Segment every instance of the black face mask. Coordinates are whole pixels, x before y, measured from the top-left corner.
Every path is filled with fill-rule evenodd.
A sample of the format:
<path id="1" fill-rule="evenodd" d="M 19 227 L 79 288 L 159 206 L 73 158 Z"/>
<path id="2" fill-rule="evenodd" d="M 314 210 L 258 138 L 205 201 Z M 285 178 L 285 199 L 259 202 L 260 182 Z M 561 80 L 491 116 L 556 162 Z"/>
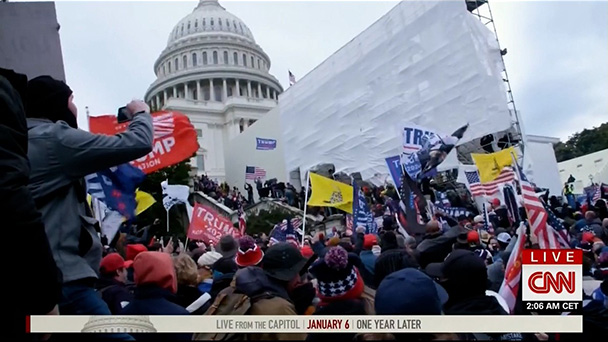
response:
<path id="1" fill-rule="evenodd" d="M 62 81 L 56 80 L 49 76 L 40 76 L 29 81 L 27 87 L 26 114 L 28 118 L 41 118 L 51 120 L 52 122 L 63 121 L 74 128 L 78 128 L 77 120 L 75 116 L 68 107 L 68 101 L 73 91 Z"/>

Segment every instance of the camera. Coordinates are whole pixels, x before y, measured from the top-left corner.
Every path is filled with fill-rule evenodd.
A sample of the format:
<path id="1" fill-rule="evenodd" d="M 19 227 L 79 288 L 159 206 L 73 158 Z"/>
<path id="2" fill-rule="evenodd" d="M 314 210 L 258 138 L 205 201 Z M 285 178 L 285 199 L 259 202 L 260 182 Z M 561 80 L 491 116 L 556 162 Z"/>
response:
<path id="1" fill-rule="evenodd" d="M 118 109 L 117 118 L 118 123 L 122 123 L 130 121 L 133 119 L 133 115 L 128 111 L 126 106 L 122 107 L 121 107 Z"/>

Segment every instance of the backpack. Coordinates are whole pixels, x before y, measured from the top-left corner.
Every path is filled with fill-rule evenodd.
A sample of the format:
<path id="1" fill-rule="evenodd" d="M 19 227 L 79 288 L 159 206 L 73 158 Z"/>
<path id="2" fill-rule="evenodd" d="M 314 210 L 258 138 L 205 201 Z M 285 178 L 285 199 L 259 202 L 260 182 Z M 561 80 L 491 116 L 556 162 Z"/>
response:
<path id="1" fill-rule="evenodd" d="M 253 297 L 250 297 L 245 294 L 236 292 L 236 288 L 229 286 L 221 291 L 217 296 L 213 303 L 205 313 L 204 315 L 232 315 L 237 316 L 246 315 L 249 311 L 254 303 L 260 300 L 272 298 L 276 296 L 268 291 Z M 239 341 L 248 340 L 247 334 L 241 333 L 195 333 L 192 340 L 215 341 Z"/>

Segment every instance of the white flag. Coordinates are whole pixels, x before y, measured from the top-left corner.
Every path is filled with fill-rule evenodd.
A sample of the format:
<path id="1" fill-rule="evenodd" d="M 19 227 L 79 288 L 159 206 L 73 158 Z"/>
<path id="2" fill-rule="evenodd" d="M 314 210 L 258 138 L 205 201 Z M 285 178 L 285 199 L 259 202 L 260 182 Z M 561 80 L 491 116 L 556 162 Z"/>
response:
<path id="1" fill-rule="evenodd" d="M 188 199 L 190 192 L 189 186 L 183 185 L 169 185 L 167 181 L 163 181 L 161 185 L 163 193 L 163 204 L 167 212 L 174 205 L 180 203 L 188 204 Z"/>
<path id="2" fill-rule="evenodd" d="M 105 216 L 103 220 L 100 224 L 102 234 L 106 236 L 108 240 L 108 243 L 112 241 L 117 233 L 121 225 L 124 221 L 124 218 L 119 212 L 111 210 L 107 210 Z"/>

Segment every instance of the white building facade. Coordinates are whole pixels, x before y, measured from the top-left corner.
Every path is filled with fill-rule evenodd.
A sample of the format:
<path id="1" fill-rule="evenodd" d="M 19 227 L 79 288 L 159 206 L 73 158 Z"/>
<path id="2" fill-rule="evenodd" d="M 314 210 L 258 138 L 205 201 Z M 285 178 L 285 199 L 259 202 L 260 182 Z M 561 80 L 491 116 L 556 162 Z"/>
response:
<path id="1" fill-rule="evenodd" d="M 146 92 L 145 99 L 154 110 L 175 110 L 187 115 L 197 131 L 200 148 L 191 165 L 196 168 L 198 174 L 207 174 L 210 178 L 225 181 L 225 148 L 229 141 L 241 133 L 277 105 L 279 94 L 284 90 L 278 80 L 269 73 L 271 62 L 269 57 L 255 41 L 251 31 L 239 18 L 228 12 L 215 0 L 201 0 L 193 12 L 179 21 L 170 34 L 166 48 L 162 52 L 155 63 L 154 70 L 157 77 Z"/>
<path id="2" fill-rule="evenodd" d="M 574 187 L 574 194 L 583 194 L 585 187 L 589 186 L 593 183 L 601 184 L 602 183 L 608 183 L 608 149 L 602 150 L 558 163 L 559 172 L 562 184 L 566 183 L 571 175 L 575 178 Z"/>

